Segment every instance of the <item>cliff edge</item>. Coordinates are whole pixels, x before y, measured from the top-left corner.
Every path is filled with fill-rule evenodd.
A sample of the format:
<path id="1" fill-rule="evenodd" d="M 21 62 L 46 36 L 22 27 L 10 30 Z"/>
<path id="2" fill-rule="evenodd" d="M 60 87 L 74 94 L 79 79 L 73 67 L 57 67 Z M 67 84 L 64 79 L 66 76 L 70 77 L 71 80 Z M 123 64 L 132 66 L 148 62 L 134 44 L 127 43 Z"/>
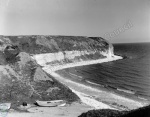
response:
<path id="1" fill-rule="evenodd" d="M 69 88 L 68 88 L 60 83 L 51 76 L 44 71 L 41 66 L 46 66 L 45 65 L 49 66 L 64 65 L 68 63 L 83 62 L 81 61 L 95 60 L 99 59 L 113 56 L 113 48 L 112 44 L 108 43 L 105 39 L 96 37 L 88 37 L 66 36 L 0 36 L 0 58 L 1 56 L 0 63 L 0 77 L 1 75 L 0 82 L 0 102 L 11 102 L 14 108 L 21 103 L 24 102 L 32 103 L 36 100 L 49 100 L 62 99 L 71 102 L 79 99 Z M 37 63 L 37 57 L 41 64 Z M 41 58 L 41 53 L 43 58 Z"/>

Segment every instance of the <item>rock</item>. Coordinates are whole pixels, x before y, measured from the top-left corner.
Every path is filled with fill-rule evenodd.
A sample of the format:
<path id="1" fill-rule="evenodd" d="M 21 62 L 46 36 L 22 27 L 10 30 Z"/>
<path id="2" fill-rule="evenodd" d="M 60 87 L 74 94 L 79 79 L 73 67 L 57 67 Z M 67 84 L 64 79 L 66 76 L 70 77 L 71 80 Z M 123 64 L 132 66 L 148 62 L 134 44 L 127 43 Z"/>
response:
<path id="1" fill-rule="evenodd" d="M 18 55 L 18 56 L 20 60 L 19 59 L 18 63 L 20 67 L 20 68 L 26 65 L 26 63 L 32 60 L 29 54 L 25 52 L 20 52 Z"/>
<path id="2" fill-rule="evenodd" d="M 19 46 L 7 46 L 4 51 L 5 57 L 7 62 L 11 62 L 15 60 L 20 51 L 18 47 Z"/>
<path id="3" fill-rule="evenodd" d="M 53 81 L 43 70 L 39 67 L 37 68 L 36 69 L 34 75 L 34 81 L 49 81 L 53 82 Z"/>

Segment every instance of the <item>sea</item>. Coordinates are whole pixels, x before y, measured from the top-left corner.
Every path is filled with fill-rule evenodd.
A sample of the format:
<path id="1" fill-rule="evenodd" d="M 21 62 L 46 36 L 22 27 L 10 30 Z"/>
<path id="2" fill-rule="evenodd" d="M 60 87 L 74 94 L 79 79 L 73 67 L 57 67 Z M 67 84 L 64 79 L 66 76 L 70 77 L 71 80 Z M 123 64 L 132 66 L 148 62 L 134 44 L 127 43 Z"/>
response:
<path id="1" fill-rule="evenodd" d="M 105 63 L 89 65 L 87 66 L 78 67 L 77 71 L 83 79 L 81 80 L 83 81 L 96 86 L 102 86 L 107 89 L 114 92 L 122 95 L 126 95 L 130 97 L 136 96 L 137 98 L 145 100 L 150 101 L 150 43 L 125 43 L 121 44 L 113 44 L 114 48 L 114 53 L 115 55 L 119 55 L 124 57 L 124 59 Z"/>

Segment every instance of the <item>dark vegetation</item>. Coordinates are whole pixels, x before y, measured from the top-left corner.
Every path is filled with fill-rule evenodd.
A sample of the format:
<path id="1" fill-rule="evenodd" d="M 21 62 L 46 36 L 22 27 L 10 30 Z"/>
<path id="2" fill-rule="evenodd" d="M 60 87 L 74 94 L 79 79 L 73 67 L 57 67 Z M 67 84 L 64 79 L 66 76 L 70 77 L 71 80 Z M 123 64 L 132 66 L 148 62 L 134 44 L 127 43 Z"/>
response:
<path id="1" fill-rule="evenodd" d="M 71 50 L 71 45 L 73 46 L 76 42 L 78 46 L 79 45 L 78 41 L 80 41 L 84 38 L 80 36 L 77 42 L 77 37 L 57 37 L 31 36 L 20 36 L 22 37 L 14 36 L 8 36 L 4 37 L 2 36 L 0 42 L 1 40 L 1 47 L 5 47 L 4 48 L 0 50 L 0 58 L 1 56 L 0 65 L 0 78 L 0 102 L 11 102 L 12 104 L 12 108 L 17 109 L 15 108 L 24 102 L 29 103 L 35 103 L 35 100 L 44 100 L 42 101 L 55 100 L 60 99 L 65 100 L 69 103 L 79 100 L 79 98 L 68 88 L 57 81 L 51 76 L 43 71 L 41 67 L 34 61 L 36 60 L 31 59 L 30 55 L 44 53 L 55 52 L 62 51 Z M 93 49 L 90 47 L 83 41 L 78 49 L 83 50 L 87 48 L 91 50 Z M 83 55 L 83 59 L 87 58 Z"/>
<path id="2" fill-rule="evenodd" d="M 150 117 L 150 105 L 148 106 L 134 110 L 131 111 L 127 113 L 120 117 Z"/>
<path id="3" fill-rule="evenodd" d="M 21 50 L 19 51 L 24 51 L 31 54 L 47 53 L 52 52 L 64 51 L 81 50 L 93 50 L 95 49 L 101 51 L 107 50 L 110 44 L 105 40 L 102 38 L 96 38 L 95 40 L 95 37 L 92 38 L 76 36 L 2 36 L 1 38 L 5 39 L 6 38 L 10 40 L 12 45 L 17 46 Z"/>
<path id="4" fill-rule="evenodd" d="M 86 60 L 102 58 L 105 57 L 98 52 L 107 51 L 112 45 L 102 38 L 98 37 L 93 37 L 69 36 L 0 36 L 0 102 L 11 102 L 12 104 L 11 108 L 17 109 L 15 108 L 21 104 L 26 105 L 29 103 L 35 103 L 35 100 L 54 100 L 61 99 L 65 100 L 70 103 L 79 99 L 71 90 L 57 81 L 51 76 L 43 71 L 41 67 L 32 59 L 31 60 L 31 55 L 45 53 L 51 53 L 69 51 L 75 50 L 80 51 L 96 51 L 96 54 L 85 55 L 78 57 L 74 58 L 79 61 L 81 59 Z M 113 110 L 92 110 L 82 114 L 78 117 L 150 117 L 150 106 L 142 108 L 128 112 L 126 111 L 121 112 Z M 66 59 L 65 58 L 64 63 L 69 63 L 75 61 Z M 52 61 L 55 62 L 50 64 L 54 64 L 59 61 Z"/>
<path id="5" fill-rule="evenodd" d="M 91 110 L 86 113 L 84 113 L 77 117 L 118 117 L 126 113 L 126 111 L 121 112 L 119 111 L 107 109 L 103 109 L 99 110 Z"/>
<path id="6" fill-rule="evenodd" d="M 121 112 L 119 111 L 106 109 L 98 110 L 91 110 L 87 112 L 82 114 L 79 116 L 77 117 L 150 117 L 150 105 L 148 106 L 134 110 L 128 111 L 121 111 Z"/>
<path id="7" fill-rule="evenodd" d="M 6 72 L 5 73 L 1 72 L 0 85 L 0 102 L 11 102 L 12 104 L 12 108 L 16 109 L 17 106 L 23 102 L 31 103 L 35 103 L 35 100 L 44 100 L 42 101 L 55 100 L 60 99 L 65 100 L 69 103 L 76 101 L 79 99 L 71 90 L 63 85 L 57 81 L 51 76 L 43 71 L 39 65 L 37 65 L 35 61 L 31 60 L 27 61 L 26 63 L 22 63 L 20 60 L 21 56 L 20 55 L 19 57 L 20 53 L 16 55 L 16 59 L 13 52 L 13 56 L 10 54 L 9 53 L 10 57 L 8 55 L 6 56 L 11 59 L 6 60 L 6 65 L 1 65 L 0 67 L 4 69 L 1 70 Z M 26 60 L 26 56 L 24 56 L 25 58 Z"/>
<path id="8" fill-rule="evenodd" d="M 77 56 L 73 59 L 69 59 L 65 57 L 65 59 L 60 61 L 52 61 L 51 63 L 47 63 L 47 65 L 49 64 L 53 66 L 54 66 L 57 64 L 62 64 L 71 63 L 75 61 L 77 62 L 78 61 L 95 60 L 101 58 L 106 58 L 100 52 L 104 51 L 107 52 L 108 50 L 112 45 L 108 42 L 102 38 L 98 37 L 93 37 L 87 38 L 89 37 L 75 36 L 1 36 L 1 40 L 2 40 L 0 44 L 3 45 L 7 45 L 7 46 L 4 51 L 7 62 L 11 63 L 15 62 L 17 58 L 16 57 L 19 52 L 25 52 L 31 55 L 35 54 L 46 53 L 54 53 L 61 52 L 66 56 L 65 50 L 66 51 L 81 51 L 94 52 L 94 54 L 86 54 L 79 56 Z"/>
<path id="9" fill-rule="evenodd" d="M 15 62 L 16 60 L 16 58 L 20 51 L 18 47 L 19 46 L 7 46 L 4 51 L 4 55 L 7 62 Z"/>
<path id="10" fill-rule="evenodd" d="M 102 58 L 104 57 L 98 52 L 101 51 L 105 51 L 109 48 L 109 44 L 103 39 L 102 38 L 93 40 L 95 39 L 85 37 L 65 36 L 0 36 L 0 44 L 1 48 L 0 53 L 0 95 L 0 102 L 11 102 L 12 104 L 12 108 L 14 108 L 18 105 L 24 103 L 22 102 L 33 103 L 37 100 L 54 100 L 61 99 L 65 100 L 69 103 L 73 101 L 75 101 L 79 99 L 72 91 L 57 81 L 51 76 L 43 71 L 41 67 L 34 61 L 36 60 L 31 59 L 31 55 L 45 53 L 50 53 L 61 52 L 66 53 L 63 51 L 74 51 L 72 50 L 81 51 L 98 51 L 93 55 L 84 55 L 74 58 L 78 61 L 82 60 L 80 59 L 86 60 Z M 65 59 L 59 62 L 60 61 L 54 61 L 50 63 L 51 65 L 59 63 L 61 64 L 74 62 L 74 60 L 69 59 L 65 58 Z"/>
<path id="11" fill-rule="evenodd" d="M 10 108 L 15 108 L 21 104 L 28 103 L 35 103 L 35 100 L 54 100 L 61 99 L 65 100 L 70 103 L 79 99 L 71 90 L 57 81 L 51 76 L 43 71 L 41 67 L 31 58 L 31 55 L 45 53 L 50 53 L 63 52 L 65 55 L 65 51 L 74 51 L 72 50 L 79 51 L 96 51 L 95 54 L 86 55 L 82 55 L 79 57 L 75 57 L 76 61 L 85 60 L 89 60 L 94 59 L 103 58 L 104 56 L 100 54 L 100 51 L 107 51 L 109 47 L 109 43 L 104 40 L 105 39 L 99 38 L 99 39 L 77 36 L 40 36 L 0 36 L 0 44 L 1 48 L 0 49 L 0 102 L 12 102 L 12 107 Z M 60 61 L 54 61 L 50 63 L 51 65 L 60 64 L 70 63 L 75 61 L 75 60 L 65 58 L 64 60 Z"/>

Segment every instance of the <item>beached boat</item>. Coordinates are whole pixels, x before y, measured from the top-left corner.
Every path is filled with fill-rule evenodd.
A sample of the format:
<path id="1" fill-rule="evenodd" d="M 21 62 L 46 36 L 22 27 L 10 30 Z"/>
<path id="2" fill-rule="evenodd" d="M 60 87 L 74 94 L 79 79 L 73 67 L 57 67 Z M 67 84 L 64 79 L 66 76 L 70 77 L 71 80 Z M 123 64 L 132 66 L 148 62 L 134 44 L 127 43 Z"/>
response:
<path id="1" fill-rule="evenodd" d="M 11 103 L 0 103 L 0 110 L 9 110 L 11 106 Z"/>
<path id="2" fill-rule="evenodd" d="M 61 106 L 65 106 L 66 104 L 67 103 L 63 100 L 59 100 L 45 101 L 41 101 L 37 100 L 36 102 L 38 106 L 47 107 L 52 107 Z"/>

